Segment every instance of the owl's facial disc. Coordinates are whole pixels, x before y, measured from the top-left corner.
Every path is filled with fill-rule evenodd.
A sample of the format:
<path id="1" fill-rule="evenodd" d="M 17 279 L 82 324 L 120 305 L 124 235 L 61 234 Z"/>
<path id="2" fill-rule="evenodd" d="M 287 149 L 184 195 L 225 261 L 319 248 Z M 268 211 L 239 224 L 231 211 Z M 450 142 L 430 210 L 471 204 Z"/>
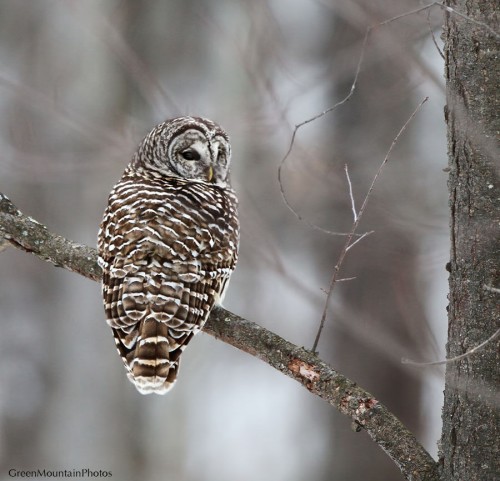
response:
<path id="1" fill-rule="evenodd" d="M 227 153 L 227 141 L 218 135 L 214 138 L 210 139 L 203 133 L 196 129 L 188 129 L 172 141 L 168 152 L 168 161 L 173 172 L 183 178 L 200 180 L 220 184 L 225 183 L 228 174 Z"/>
<path id="2" fill-rule="evenodd" d="M 190 130 L 179 136 L 172 144 L 168 159 L 171 167 L 176 172 L 183 178 L 192 179 L 207 180 L 212 175 L 208 172 L 212 170 L 212 160 L 208 142 L 201 132 L 194 130 Z"/>

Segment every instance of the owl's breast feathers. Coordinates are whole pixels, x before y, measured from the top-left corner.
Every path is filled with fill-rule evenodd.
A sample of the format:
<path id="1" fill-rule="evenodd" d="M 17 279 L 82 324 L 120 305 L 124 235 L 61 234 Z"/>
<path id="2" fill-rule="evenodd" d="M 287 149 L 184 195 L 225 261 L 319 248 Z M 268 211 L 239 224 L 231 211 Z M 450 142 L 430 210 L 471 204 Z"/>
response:
<path id="1" fill-rule="evenodd" d="M 239 226 L 237 216 L 237 201 L 233 191 L 203 182 L 178 179 L 158 179 L 135 175 L 128 170 L 111 193 L 98 238 L 99 262 L 103 270 L 103 293 L 108 324 L 112 327 L 118 349 L 129 372 L 129 376 L 141 392 L 166 392 L 175 381 L 180 353 L 192 336 L 201 329 L 214 305 L 220 301 L 237 260 L 239 237 Z"/>

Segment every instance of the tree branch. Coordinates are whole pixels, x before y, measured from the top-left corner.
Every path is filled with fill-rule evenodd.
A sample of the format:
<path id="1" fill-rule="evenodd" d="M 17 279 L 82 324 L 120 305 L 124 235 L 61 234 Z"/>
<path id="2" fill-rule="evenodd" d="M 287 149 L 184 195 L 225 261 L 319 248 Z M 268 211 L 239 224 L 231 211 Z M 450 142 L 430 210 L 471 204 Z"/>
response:
<path id="1" fill-rule="evenodd" d="M 383 405 L 369 393 L 334 369 L 312 353 L 289 342 L 270 331 L 248 320 L 242 318 L 220 307 L 215 307 L 203 331 L 229 344 L 262 360 L 285 375 L 299 382 L 313 394 L 319 396 L 351 419 L 356 430 L 365 429 L 369 435 L 390 457 L 398 466 L 407 480 L 420 481 L 438 481 L 437 464 L 402 423 Z M 84 276 L 95 281 L 100 281 L 102 273 L 97 263 L 97 253 L 95 249 L 72 242 L 60 236 L 50 233 L 46 227 L 35 220 L 22 214 L 7 197 L 0 193 L 0 251 L 6 244 L 10 244 L 53 264 Z"/>
<path id="2" fill-rule="evenodd" d="M 68 270 L 75 272 L 95 281 L 100 281 L 102 276 L 101 268 L 97 264 L 97 254 L 96 249 L 70 241 L 64 237 L 53 234 L 43 225 L 32 218 L 22 214 L 4 194 L 0 193 L 0 238 L 6 239 L 12 246 L 33 254 L 41 259 Z"/>

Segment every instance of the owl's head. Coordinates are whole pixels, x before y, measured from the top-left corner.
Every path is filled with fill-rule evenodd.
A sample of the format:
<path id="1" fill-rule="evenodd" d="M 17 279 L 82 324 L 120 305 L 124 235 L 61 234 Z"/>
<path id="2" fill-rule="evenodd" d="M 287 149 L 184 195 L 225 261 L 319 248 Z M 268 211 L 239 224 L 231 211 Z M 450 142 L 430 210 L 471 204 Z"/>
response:
<path id="1" fill-rule="evenodd" d="M 132 169 L 139 171 L 147 171 L 158 177 L 163 176 L 202 181 L 223 186 L 229 185 L 229 168 L 231 156 L 231 150 L 228 135 L 219 125 L 205 118 L 187 116 L 168 120 L 156 126 L 143 140 L 133 158 L 131 165 Z"/>

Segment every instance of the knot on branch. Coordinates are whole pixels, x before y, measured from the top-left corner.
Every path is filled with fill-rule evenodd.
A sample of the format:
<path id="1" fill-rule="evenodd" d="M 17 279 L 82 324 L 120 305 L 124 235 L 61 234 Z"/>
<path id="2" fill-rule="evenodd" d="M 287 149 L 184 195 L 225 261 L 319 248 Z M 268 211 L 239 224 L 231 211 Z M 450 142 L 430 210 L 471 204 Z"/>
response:
<path id="1" fill-rule="evenodd" d="M 379 404 L 378 400 L 372 397 L 359 397 L 354 395 L 350 392 L 346 392 L 344 396 L 341 398 L 340 403 L 341 409 L 352 418 L 355 423 L 360 427 L 365 427 L 367 420 L 375 414 L 375 411 Z"/>
<path id="2" fill-rule="evenodd" d="M 317 370 L 317 366 L 309 364 L 297 358 L 292 358 L 288 364 L 288 368 L 293 374 L 297 379 L 299 379 L 306 388 L 311 391 L 314 387 L 314 385 L 320 378 L 320 374 Z"/>

